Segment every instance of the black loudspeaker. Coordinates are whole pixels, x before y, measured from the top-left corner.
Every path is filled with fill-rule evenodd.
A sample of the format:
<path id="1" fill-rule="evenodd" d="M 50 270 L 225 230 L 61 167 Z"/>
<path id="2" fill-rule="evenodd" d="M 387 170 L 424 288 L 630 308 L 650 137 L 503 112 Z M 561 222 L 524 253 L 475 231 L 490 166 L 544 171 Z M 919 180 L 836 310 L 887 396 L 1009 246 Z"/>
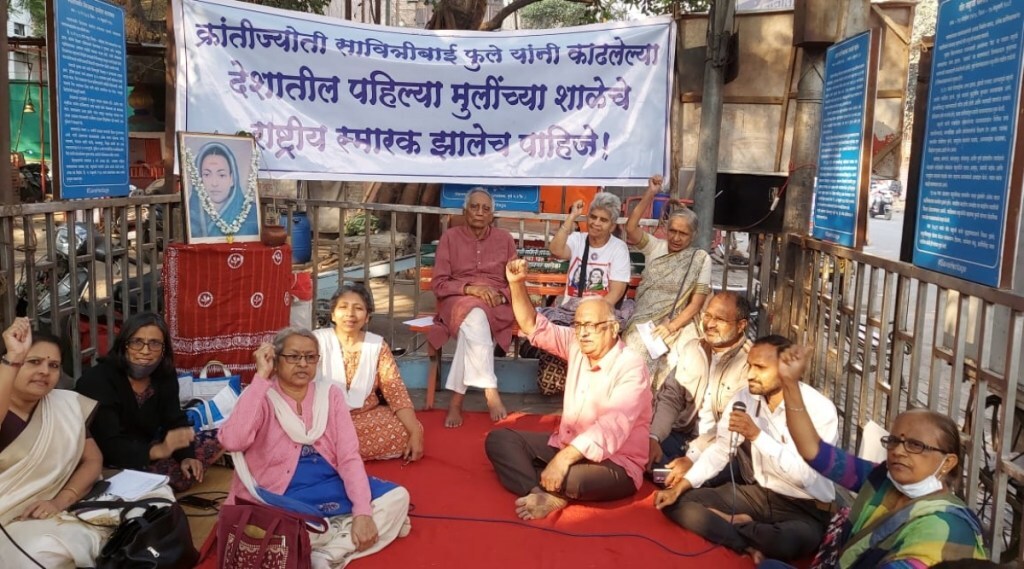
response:
<path id="1" fill-rule="evenodd" d="M 707 58 L 707 45 L 702 45 L 677 50 L 676 63 L 677 75 L 681 92 L 701 94 L 703 90 L 705 67 L 705 62 Z M 728 84 L 737 78 L 740 70 L 739 57 L 739 31 L 729 36 L 726 68 L 725 72 L 724 83 Z"/>
<path id="2" fill-rule="evenodd" d="M 785 203 L 785 187 L 787 179 L 786 175 L 719 172 L 717 182 L 713 224 L 721 229 L 762 233 L 777 233 L 782 231 Z"/>

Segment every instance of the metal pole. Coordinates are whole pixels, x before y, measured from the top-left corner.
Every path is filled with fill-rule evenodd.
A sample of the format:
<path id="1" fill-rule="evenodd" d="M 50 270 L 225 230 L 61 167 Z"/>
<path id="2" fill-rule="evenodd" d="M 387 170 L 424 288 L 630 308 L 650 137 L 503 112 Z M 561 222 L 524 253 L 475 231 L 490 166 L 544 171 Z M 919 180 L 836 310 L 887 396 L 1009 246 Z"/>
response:
<path id="1" fill-rule="evenodd" d="M 0 73 L 0 119 L 0 158 L 0 204 L 9 205 L 16 204 L 18 200 L 12 180 L 12 175 L 10 139 L 10 122 L 8 118 L 10 113 L 9 48 L 7 40 L 8 14 L 8 0 L 0 0 L 0 27 L 3 31 L 3 40 L 0 44 L 0 59 L 3 63 Z"/>
<path id="2" fill-rule="evenodd" d="M 705 67 L 704 84 L 701 107 L 701 116 L 695 177 L 694 208 L 700 222 L 696 242 L 698 247 L 707 250 L 711 245 L 713 233 L 713 221 L 719 157 L 719 150 L 722 118 L 724 77 L 728 58 L 728 45 L 734 24 L 735 0 L 716 0 L 711 7 L 708 20 L 707 58 Z"/>

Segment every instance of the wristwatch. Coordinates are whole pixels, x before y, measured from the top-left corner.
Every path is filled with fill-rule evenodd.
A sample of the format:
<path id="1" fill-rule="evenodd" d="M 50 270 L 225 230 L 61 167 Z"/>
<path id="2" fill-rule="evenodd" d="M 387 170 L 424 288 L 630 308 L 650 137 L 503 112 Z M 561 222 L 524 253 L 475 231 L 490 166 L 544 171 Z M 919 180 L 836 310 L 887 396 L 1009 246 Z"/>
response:
<path id="1" fill-rule="evenodd" d="M 17 368 L 22 366 L 24 362 L 13 362 L 8 359 L 6 355 L 2 355 L 4 356 L 0 356 L 0 364 L 6 365 L 8 366 Z"/>

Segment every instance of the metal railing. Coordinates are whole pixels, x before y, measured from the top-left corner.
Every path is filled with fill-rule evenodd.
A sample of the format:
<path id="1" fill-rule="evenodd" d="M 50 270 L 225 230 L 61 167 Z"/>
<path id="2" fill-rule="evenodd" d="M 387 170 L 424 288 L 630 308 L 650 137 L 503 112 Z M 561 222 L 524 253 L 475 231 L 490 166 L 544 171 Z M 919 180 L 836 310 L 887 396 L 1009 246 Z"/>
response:
<path id="1" fill-rule="evenodd" d="M 29 316 L 37 327 L 48 329 L 65 343 L 62 349 L 66 379 L 79 376 L 82 368 L 91 365 L 113 337 L 112 329 L 124 318 L 136 312 L 160 310 L 159 269 L 164 244 L 179 239 L 174 229 L 180 227 L 179 196 L 170 195 L 132 198 L 97 199 L 30 204 L 0 207 L 0 283 L 3 293 L 0 308 L 5 326 L 17 315 Z"/>
<path id="2" fill-rule="evenodd" d="M 961 426 L 964 443 L 965 501 L 983 519 L 994 558 L 1021 557 L 1021 502 L 1024 485 L 1022 420 L 1019 399 L 1024 333 L 1024 297 L 818 241 L 791 236 L 778 243 L 779 270 L 769 282 L 773 330 L 816 348 L 808 380 L 838 405 L 841 423 L 841 447 L 852 449 L 861 443 L 862 429 L 869 419 L 888 427 L 899 413 L 909 407 L 927 407 L 951 417 Z"/>
<path id="3" fill-rule="evenodd" d="M 955 418 L 964 430 L 966 488 L 975 489 L 964 498 L 982 516 L 995 558 L 1008 554 L 1020 558 L 1020 503 L 1024 493 L 1022 414 L 1018 397 L 1024 338 L 1024 298 L 904 264 L 796 236 L 750 235 L 744 263 L 720 263 L 714 287 L 746 290 L 758 309 L 758 332 L 775 331 L 816 348 L 808 380 L 836 403 L 841 419 L 841 447 L 852 449 L 861 442 L 862 427 L 871 419 L 886 426 L 907 406 L 926 406 Z M 168 195 L 36 204 L 0 208 L 0 278 L 4 326 L 20 311 L 67 339 L 66 372 L 75 378 L 102 353 L 104 330 L 134 312 L 160 309 L 159 271 L 164 243 L 181 240 L 180 196 Z M 392 342 L 404 328 L 402 319 L 422 313 L 430 300 L 420 292 L 416 276 L 424 265 L 423 234 L 434 223 L 439 233 L 459 210 L 431 207 L 310 200 L 264 200 L 263 207 L 280 211 L 289 221 L 296 208 L 306 210 L 312 229 L 313 262 L 294 267 L 312 272 L 315 301 L 308 308 L 313 323 L 326 320 L 326 300 L 343 282 L 362 282 L 373 287 L 379 308 L 370 326 Z M 563 215 L 497 212 L 499 224 L 513 233 L 520 247 L 548 244 Z M 376 216 L 388 230 L 351 236 L 322 234 L 318 229 L 323 216 L 337 216 L 339 230 L 359 214 Z M 58 230 L 71 219 L 85 227 L 83 248 L 63 261 L 58 252 Z M 73 291 L 83 291 L 73 302 L 58 302 L 42 315 L 42 297 L 61 298 L 61 281 Z M 81 241 L 70 232 L 72 251 Z M 159 209 L 163 223 L 152 222 Z M 322 260 L 334 256 L 333 265 Z"/>

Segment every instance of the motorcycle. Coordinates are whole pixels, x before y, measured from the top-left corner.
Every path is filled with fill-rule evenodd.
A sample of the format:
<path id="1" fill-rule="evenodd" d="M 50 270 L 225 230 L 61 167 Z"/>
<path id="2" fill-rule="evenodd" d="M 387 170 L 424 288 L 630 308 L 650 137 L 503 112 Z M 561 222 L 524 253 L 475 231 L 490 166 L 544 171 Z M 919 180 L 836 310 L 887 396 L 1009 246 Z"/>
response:
<path id="1" fill-rule="evenodd" d="M 45 269 L 35 269 L 35 274 L 29 277 L 27 267 L 23 268 L 22 278 L 16 288 L 17 303 L 15 312 L 19 316 L 29 316 L 29 304 L 34 288 L 35 308 L 34 314 L 39 323 L 48 327 L 56 315 L 82 300 L 86 295 L 89 283 L 89 269 L 83 264 L 77 265 L 73 274 L 71 270 L 71 239 L 69 225 L 63 225 L 56 229 L 54 240 L 54 255 L 52 271 Z M 88 249 L 88 235 L 85 223 L 77 222 L 73 224 L 75 247 L 74 255 L 84 255 Z M 35 261 L 35 265 L 47 265 L 45 255 Z M 53 298 L 53 279 L 56 279 L 56 299 Z"/>
<path id="2" fill-rule="evenodd" d="M 870 195 L 870 201 L 869 214 L 872 218 L 881 217 L 886 220 L 892 219 L 893 199 L 892 194 L 886 190 L 873 190 Z"/>

